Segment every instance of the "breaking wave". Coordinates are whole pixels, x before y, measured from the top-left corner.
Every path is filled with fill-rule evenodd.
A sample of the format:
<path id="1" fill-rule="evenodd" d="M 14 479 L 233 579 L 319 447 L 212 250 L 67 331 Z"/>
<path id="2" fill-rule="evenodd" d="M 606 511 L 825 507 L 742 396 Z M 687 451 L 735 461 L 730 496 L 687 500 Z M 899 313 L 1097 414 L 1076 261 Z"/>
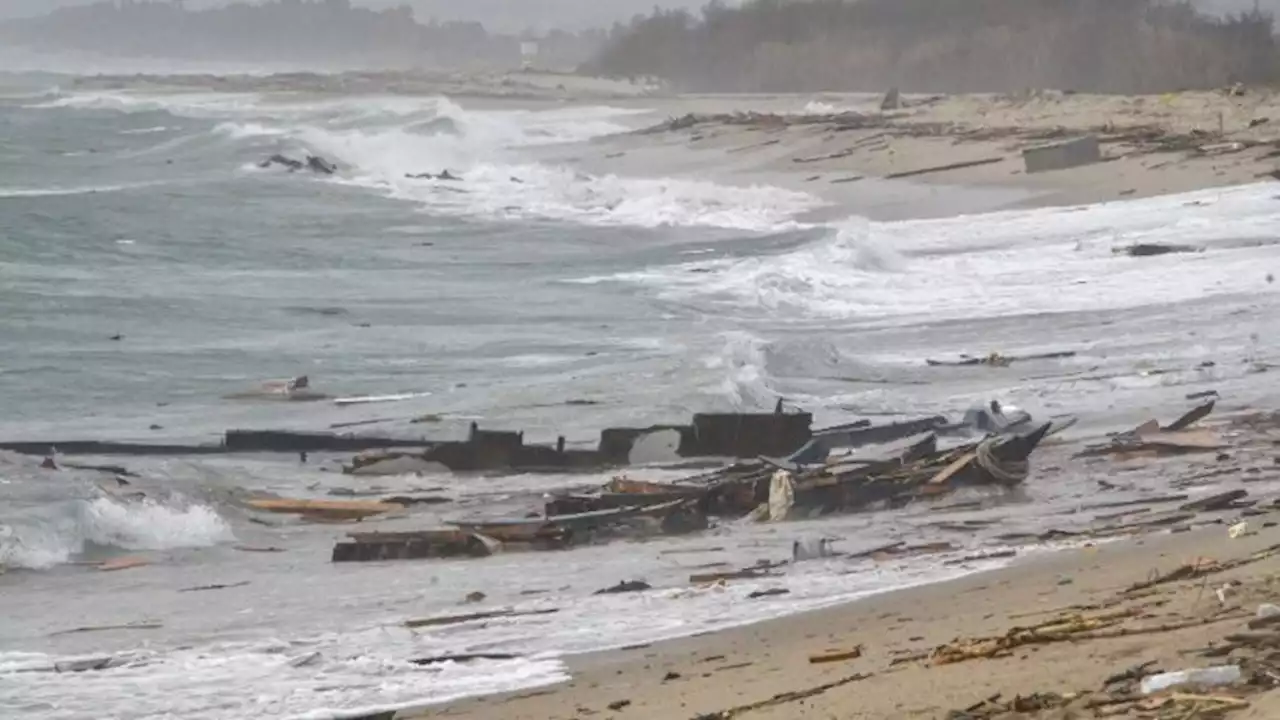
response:
<path id="1" fill-rule="evenodd" d="M 93 547 L 132 550 L 161 550 L 181 548 L 207 547 L 233 538 L 230 527 L 214 510 L 203 505 L 173 506 L 149 499 L 138 502 L 123 502 L 104 497 L 90 500 L 77 500 L 50 513 L 15 521 L 9 525 L 0 525 L 0 567 L 42 569 L 71 561 Z"/>
<path id="2" fill-rule="evenodd" d="M 942 219 L 880 223 L 857 219 L 835 226 L 820 239 L 782 254 L 665 265 L 611 276 L 609 280 L 649 286 L 663 298 L 682 303 L 709 304 L 722 311 L 750 316 L 779 316 L 820 321 L 855 319 L 866 322 L 904 322 L 1132 308 L 1266 289 L 1266 274 L 1258 269 L 1270 259 L 1265 242 L 1280 215 L 1270 183 L 1091 206 L 1010 211 Z M 1204 247 L 1207 252 L 1178 256 L 1178 261 L 1130 258 L 1116 251 L 1134 243 L 1184 243 Z"/>
<path id="3" fill-rule="evenodd" d="M 147 187 L 156 183 L 125 183 L 119 184 L 62 188 L 51 187 L 47 188 L 6 188 L 0 187 L 0 199 L 11 198 L 32 198 L 70 196 L 117 192 Z"/>
<path id="4" fill-rule="evenodd" d="M 534 161 L 528 153 L 531 148 L 582 141 L 631 129 L 623 120 L 646 110 L 600 106 L 529 110 L 471 110 L 444 98 L 382 97 L 301 102 L 251 94 L 139 94 L 120 92 L 92 92 L 61 96 L 29 107 L 66 108 L 134 114 L 162 112 L 211 122 L 215 136 L 240 145 L 246 157 L 259 158 L 265 153 L 318 154 L 336 162 L 343 171 L 331 180 L 420 205 L 434 214 L 507 220 L 546 219 L 594 225 L 663 226 L 704 226 L 763 232 L 788 226 L 795 215 L 822 204 L 809 194 L 768 187 L 733 187 L 695 179 L 647 179 L 583 173 L 561 164 Z M 407 175 L 439 174 L 446 170 L 461 180 L 441 180 Z M 162 126 L 159 121 L 133 132 Z"/>

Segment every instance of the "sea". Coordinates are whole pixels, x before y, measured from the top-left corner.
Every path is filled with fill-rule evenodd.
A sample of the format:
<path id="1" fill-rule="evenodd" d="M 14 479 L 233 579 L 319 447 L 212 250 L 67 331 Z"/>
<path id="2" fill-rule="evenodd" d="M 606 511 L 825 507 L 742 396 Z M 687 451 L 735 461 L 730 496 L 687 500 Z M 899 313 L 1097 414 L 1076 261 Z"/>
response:
<path id="1" fill-rule="evenodd" d="M 1187 395 L 1215 389 L 1224 409 L 1268 406 L 1274 399 L 1280 190 L 1273 182 L 1092 206 L 1012 209 L 919 220 L 877 220 L 805 192 L 706 173 L 598 175 L 575 165 L 572 158 L 666 117 L 643 102 L 539 104 L 444 98 L 75 90 L 64 75 L 0 75 L 0 441 L 216 442 L 226 428 L 333 429 L 459 439 L 469 426 L 525 431 L 526 440 L 592 447 L 601 428 L 685 421 L 694 411 L 771 410 L 777 402 L 814 413 L 816 425 L 949 414 L 995 399 L 1042 417 L 1077 416 L 1076 436 L 1098 435 L 1187 409 Z M 467 560 L 331 564 L 330 547 L 350 528 L 253 514 L 237 501 L 256 491 L 295 497 L 421 492 L 452 500 L 367 526 L 403 530 L 463 517 L 523 516 L 555 491 L 598 487 L 610 474 L 353 478 L 340 473 L 341 457 L 225 456 L 61 459 L 123 465 L 134 475 L 122 486 L 109 471 L 40 468 L 41 458 L 0 452 L 0 716 L 42 718 L 342 718 L 560 682 L 574 655 L 733 627 L 1000 566 L 1001 533 L 1089 525 L 1104 467 L 1078 465 L 1049 448 L 1024 489 L 1012 495 L 953 498 L 891 511 L 779 524 L 725 523 L 696 536 Z M 845 553 L 893 541 L 953 541 L 955 552 L 884 562 L 828 558 L 788 565 L 778 577 L 691 588 L 689 574 L 790 558 L 793 543 L 823 538 Z M 268 380 L 303 375 L 332 397 L 396 396 L 397 401 L 348 405 L 229 399 Z M 931 368 L 926 358 L 1073 351 L 1075 357 L 996 368 Z M 258 165 L 271 154 L 324 156 L 340 168 L 332 177 Z M 506 609 L 517 615 L 410 630 L 407 619 Z M 1114 251 L 1140 241 L 1197 245 L 1201 252 L 1137 258 Z M 1131 473 L 1111 500 L 1165 493 L 1161 475 Z M 411 660 L 453 653 L 506 653 L 511 658 L 416 665 Z M 624 580 L 645 580 L 654 590 L 613 596 L 594 593 Z M 639 467 L 628 476 L 662 481 L 697 471 Z M 106 573 L 99 563 L 129 555 L 148 565 Z M 461 180 L 406 178 L 448 170 Z M 811 98 L 796 97 L 794 113 L 812 112 Z M 754 599 L 750 593 L 776 587 L 790 593 Z"/>

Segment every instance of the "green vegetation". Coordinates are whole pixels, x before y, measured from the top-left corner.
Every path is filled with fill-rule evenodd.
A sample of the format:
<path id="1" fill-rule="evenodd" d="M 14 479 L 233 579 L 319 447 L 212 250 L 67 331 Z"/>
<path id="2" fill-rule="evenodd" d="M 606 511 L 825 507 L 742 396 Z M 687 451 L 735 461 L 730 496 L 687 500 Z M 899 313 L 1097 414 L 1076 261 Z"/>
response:
<path id="1" fill-rule="evenodd" d="M 1269 14 L 1256 12 L 1220 18 L 1200 14 L 1188 3 L 1147 0 L 749 0 L 738 8 L 712 2 L 699 17 L 683 11 L 658 11 L 614 29 L 606 46 L 582 71 L 608 75 L 656 75 L 692 91 L 780 92 L 793 91 L 880 91 L 895 85 L 909 92 L 1005 92 L 1042 88 L 1109 93 L 1145 93 L 1270 82 L 1280 78 L 1280 58 Z"/>

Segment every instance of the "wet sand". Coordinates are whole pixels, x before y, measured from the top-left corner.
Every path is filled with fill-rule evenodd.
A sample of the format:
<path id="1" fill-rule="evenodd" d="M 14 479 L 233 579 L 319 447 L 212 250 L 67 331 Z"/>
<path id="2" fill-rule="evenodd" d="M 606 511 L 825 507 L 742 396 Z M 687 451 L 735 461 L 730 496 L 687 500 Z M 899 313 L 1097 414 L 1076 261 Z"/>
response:
<path id="1" fill-rule="evenodd" d="M 574 680 L 551 688 L 466 701 L 428 713 L 430 717 L 538 719 L 596 717 L 637 718 L 940 718 L 1000 693 L 1005 700 L 1034 693 L 1082 693 L 1101 690 L 1105 679 L 1148 662 L 1147 672 L 1231 663 L 1229 658 L 1204 658 L 1190 651 L 1218 643 L 1228 634 L 1243 632 L 1259 603 L 1280 600 L 1280 588 L 1273 586 L 1280 569 L 1280 531 L 1270 514 L 1249 519 L 1256 535 L 1230 540 L 1226 526 L 1061 551 L 1002 569 L 949 582 L 888 593 L 848 605 L 705 636 L 569 659 Z M 1021 646 L 1000 657 L 938 665 L 923 656 L 956 639 L 999 635 L 1073 614 L 1090 620 L 1123 617 L 1094 631 L 1098 636 L 1183 624 L 1184 629 Z M 1245 559 L 1258 552 L 1260 559 L 1237 568 L 1128 593 L 1124 590 L 1182 566 Z M 1255 717 L 1277 717 L 1280 693 L 1247 693 Z M 811 656 L 862 647 L 861 658 L 813 665 Z M 1215 591 L 1229 583 L 1237 583 L 1220 603 Z M 1006 717 L 1075 717 L 1034 713 Z"/>

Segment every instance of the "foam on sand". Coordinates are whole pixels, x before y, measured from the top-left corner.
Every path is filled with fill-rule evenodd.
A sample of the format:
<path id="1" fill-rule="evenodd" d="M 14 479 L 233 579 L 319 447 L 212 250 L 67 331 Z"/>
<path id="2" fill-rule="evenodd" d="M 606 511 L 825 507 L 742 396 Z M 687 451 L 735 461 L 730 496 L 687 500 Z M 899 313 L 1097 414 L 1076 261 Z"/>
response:
<path id="1" fill-rule="evenodd" d="M 138 718 L 184 717 L 194 720 L 222 720 L 226 718 L 277 717 L 301 720 L 348 718 L 478 695 L 538 686 L 566 680 L 562 664 L 553 659 L 526 659 L 439 663 L 423 667 L 368 647 L 352 647 L 350 638 L 332 637 L 300 643 L 225 643 L 218 646 L 168 651 L 143 651 L 103 656 L 113 665 L 107 669 L 82 672 L 57 672 L 57 665 L 84 661 L 86 656 L 58 656 L 39 653 L 0 652 L 0 709 L 7 718 L 34 712 L 49 720 L 65 720 L 122 714 Z M 134 689 L 122 695 L 121 686 Z"/>

